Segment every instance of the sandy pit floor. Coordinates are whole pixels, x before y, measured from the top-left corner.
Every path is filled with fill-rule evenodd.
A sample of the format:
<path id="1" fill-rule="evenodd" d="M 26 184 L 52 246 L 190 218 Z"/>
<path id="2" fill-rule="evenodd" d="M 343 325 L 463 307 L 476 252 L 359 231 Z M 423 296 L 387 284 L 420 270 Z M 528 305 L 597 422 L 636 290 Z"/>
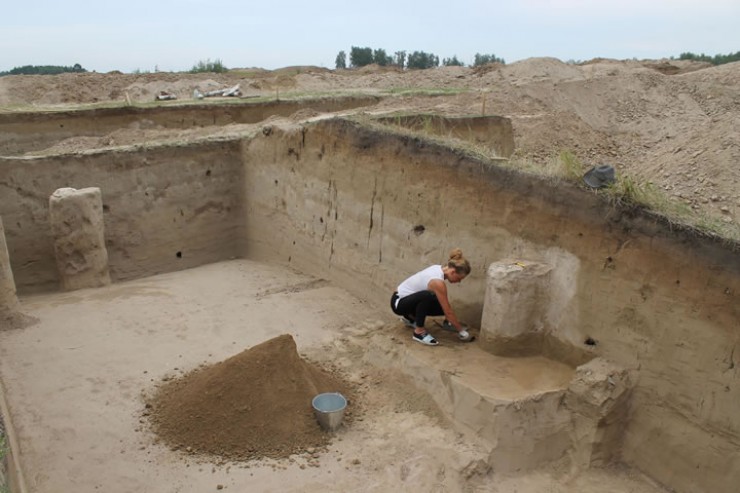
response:
<path id="1" fill-rule="evenodd" d="M 573 492 L 582 491 L 653 493 L 664 491 L 634 471 L 617 468 L 591 470 L 576 476 L 557 469 L 504 477 L 486 464 L 486 446 L 452 425 L 427 393 L 417 389 L 399 365 L 375 366 L 367 353 L 414 354 L 416 359 L 460 375 L 488 393 L 502 392 L 510 398 L 539 386 L 561 385 L 557 372 L 525 370 L 519 361 L 488 361 L 475 344 L 461 345 L 441 335 L 442 347 L 430 348 L 412 343 L 403 326 L 383 307 L 370 306 L 329 283 L 277 265 L 244 260 L 235 260 L 95 289 L 22 298 L 23 310 L 40 321 L 27 329 L 0 331 L 0 371 L 19 448 L 18 455 L 27 491 L 35 493 L 69 492 L 157 492 L 258 491 L 262 492 L 407 491 Z M 328 446 L 286 458 L 231 462 L 214 457 L 193 456 L 164 446 L 149 429 L 144 398 L 160 385 L 197 367 L 219 362 L 281 334 L 292 334 L 301 357 L 328 366 L 356 387 L 358 398 L 348 409 L 348 424 L 337 431 Z M 480 371 L 488 364 L 491 372 Z"/>

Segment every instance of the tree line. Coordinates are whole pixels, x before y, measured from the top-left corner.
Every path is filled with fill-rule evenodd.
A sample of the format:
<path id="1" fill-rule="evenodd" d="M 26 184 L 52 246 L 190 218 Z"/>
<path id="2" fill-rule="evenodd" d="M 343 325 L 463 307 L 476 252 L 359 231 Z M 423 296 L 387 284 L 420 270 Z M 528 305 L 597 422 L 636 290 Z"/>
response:
<path id="1" fill-rule="evenodd" d="M 425 69 L 440 66 L 440 59 L 436 54 L 419 51 L 397 51 L 390 55 L 383 49 L 373 49 L 369 47 L 360 47 L 352 46 L 348 56 L 345 51 L 341 51 L 336 55 L 335 63 L 336 69 L 357 68 L 372 64 L 376 64 L 380 66 L 393 66 L 403 69 Z M 52 75 L 64 73 L 82 73 L 89 72 L 78 63 L 71 66 L 43 65 L 27 65 L 14 68 L 8 71 L 0 71 L 0 76 L 13 75 Z M 740 50 L 739 52 L 711 56 L 686 52 L 679 55 L 678 59 L 708 62 L 714 65 L 718 65 L 740 61 Z M 224 72 L 228 70 L 218 58 L 213 63 L 209 60 L 199 62 L 191 68 L 190 73 L 207 72 Z M 472 66 L 480 66 L 492 63 L 506 64 L 505 60 L 493 54 L 484 54 L 476 53 Z M 441 59 L 441 66 L 466 66 L 457 56 Z"/>
<path id="2" fill-rule="evenodd" d="M 71 66 L 41 65 L 27 65 L 14 68 L 9 71 L 0 72 L 0 76 L 11 75 L 54 75 L 64 73 L 83 73 L 88 71 L 79 64 Z"/>
<path id="3" fill-rule="evenodd" d="M 373 49 L 369 47 L 360 47 L 352 46 L 348 57 L 346 51 L 340 51 L 335 58 L 335 69 L 357 68 L 372 64 L 376 64 L 380 66 L 393 66 L 403 69 L 425 69 L 440 66 L 440 60 L 438 56 L 432 53 L 427 53 L 423 51 L 416 51 L 409 53 L 405 51 L 397 51 L 391 56 L 383 49 Z M 702 53 L 698 55 L 690 52 L 681 53 L 678 59 L 708 62 L 714 65 L 718 65 L 740 61 L 740 51 L 733 53 L 709 56 Z M 493 54 L 485 54 L 475 53 L 473 66 L 480 66 L 492 63 L 506 64 L 505 60 Z M 466 66 L 454 55 L 452 58 L 443 58 L 441 64 L 445 66 Z"/>
<path id="4" fill-rule="evenodd" d="M 740 61 L 740 51 L 726 55 L 718 54 L 713 56 L 709 56 L 702 53 L 699 55 L 689 52 L 681 53 L 678 60 L 688 60 L 708 62 L 714 65 L 719 65 L 733 62 Z"/>
<path id="5" fill-rule="evenodd" d="M 406 51 L 397 51 L 390 55 L 383 49 L 373 49 L 369 47 L 360 47 L 352 46 L 348 58 L 347 53 L 343 50 L 338 53 L 335 60 L 335 69 L 357 68 L 373 64 L 381 66 L 393 66 L 403 69 L 425 69 L 440 66 L 440 59 L 436 54 L 419 51 L 414 51 L 410 53 Z M 505 60 L 492 54 L 484 54 L 476 53 L 473 66 L 479 66 L 494 62 L 504 64 Z M 442 66 L 465 66 L 455 55 L 451 58 L 442 58 Z"/>

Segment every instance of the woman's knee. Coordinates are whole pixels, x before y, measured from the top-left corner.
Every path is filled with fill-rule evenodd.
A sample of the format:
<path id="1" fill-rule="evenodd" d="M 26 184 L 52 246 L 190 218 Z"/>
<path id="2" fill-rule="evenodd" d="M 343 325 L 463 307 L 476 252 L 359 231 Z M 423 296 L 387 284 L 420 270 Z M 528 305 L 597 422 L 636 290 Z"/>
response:
<path id="1" fill-rule="evenodd" d="M 391 297 L 390 300 L 390 306 L 392 311 L 396 314 L 400 314 L 398 309 L 397 306 L 399 303 L 399 298 L 397 292 L 394 292 Z"/>

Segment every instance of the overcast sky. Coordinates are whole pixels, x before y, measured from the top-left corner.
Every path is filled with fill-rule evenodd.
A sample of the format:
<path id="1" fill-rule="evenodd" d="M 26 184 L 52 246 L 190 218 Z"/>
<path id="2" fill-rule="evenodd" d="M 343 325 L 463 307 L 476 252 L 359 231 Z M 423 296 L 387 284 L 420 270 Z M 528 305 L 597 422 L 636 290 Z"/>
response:
<path id="1" fill-rule="evenodd" d="M 85 69 L 99 71 L 186 71 L 200 61 L 220 59 L 226 67 L 259 67 L 271 69 L 295 65 L 315 65 L 333 69 L 340 49 L 348 54 L 353 46 L 385 49 L 389 56 L 400 50 L 433 53 L 441 59 L 455 56 L 469 66 L 477 53 L 497 55 L 508 63 L 531 57 L 550 56 L 566 61 L 601 57 L 621 59 L 677 57 L 684 52 L 712 55 L 740 52 L 740 0 L 376 0 L 360 1 L 320 0 L 251 2 L 246 0 L 128 0 L 123 2 L 78 0 L 4 0 L 0 13 L 0 72 L 24 65 L 82 65 Z"/>

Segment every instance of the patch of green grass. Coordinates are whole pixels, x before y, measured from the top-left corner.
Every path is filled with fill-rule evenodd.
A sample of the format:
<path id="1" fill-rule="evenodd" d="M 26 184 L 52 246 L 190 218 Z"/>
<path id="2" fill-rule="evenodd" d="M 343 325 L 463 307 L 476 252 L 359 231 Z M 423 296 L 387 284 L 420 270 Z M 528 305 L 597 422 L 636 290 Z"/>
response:
<path id="1" fill-rule="evenodd" d="M 2 462 L 5 458 L 7 454 L 8 446 L 6 437 L 4 433 L 0 432 L 0 462 Z"/>
<path id="2" fill-rule="evenodd" d="M 470 90 L 466 88 L 411 88 L 405 87 L 407 88 L 393 88 L 383 91 L 391 95 L 408 96 L 429 96 L 452 95 L 460 94 L 470 92 Z"/>
<path id="3" fill-rule="evenodd" d="M 286 91 L 280 90 L 279 95 L 279 99 L 282 101 L 320 99 L 334 99 L 372 97 L 378 97 L 378 92 L 358 91 L 347 90 L 345 91 L 318 91 L 314 92 L 292 91 Z M 265 96 L 254 98 L 251 100 L 266 100 L 268 101 L 275 100 L 275 90 L 273 93 Z"/>
<path id="4" fill-rule="evenodd" d="M 566 179 L 570 181 L 580 181 L 583 174 L 583 165 L 571 151 L 561 151 L 556 162 L 560 171 L 560 174 Z"/>
<path id="5" fill-rule="evenodd" d="M 721 219 L 693 209 L 684 203 L 667 196 L 664 191 L 651 182 L 639 182 L 633 176 L 619 174 L 614 184 L 606 188 L 604 192 L 613 203 L 621 206 L 642 208 L 659 216 L 672 225 L 694 230 L 699 233 L 706 235 L 719 237 L 731 243 L 740 243 L 740 228 L 732 223 L 726 223 Z"/>
<path id="6" fill-rule="evenodd" d="M 204 100 L 194 99 L 185 99 L 169 101 L 132 101 L 130 105 L 125 101 L 120 100 L 69 105 L 55 105 L 42 108 L 35 106 L 0 106 L 0 112 L 14 113 L 21 112 L 49 113 L 75 111 L 81 111 L 97 109 L 134 108 L 138 108 L 145 109 L 159 107 L 174 107 L 194 105 L 207 105 L 211 106 L 249 104 L 249 103 L 271 101 L 275 99 L 274 95 L 269 96 L 248 98 L 208 98 Z M 282 94 L 280 99 L 286 99 Z"/>
<path id="7" fill-rule="evenodd" d="M 213 61 L 209 59 L 205 60 L 200 60 L 191 68 L 190 73 L 220 73 L 227 72 L 228 70 L 219 58 Z"/>
<path id="8" fill-rule="evenodd" d="M 540 176 L 551 177 L 557 180 L 562 180 L 576 183 L 580 181 L 584 171 L 584 166 L 572 152 L 565 150 L 557 154 L 552 156 L 543 163 L 537 162 L 530 158 L 513 157 L 504 165 L 526 174 Z"/>
<path id="9" fill-rule="evenodd" d="M 4 467 L 4 461 L 8 453 L 8 445 L 6 437 L 4 430 L 2 426 L 0 426 L 0 468 Z M 3 468 L 0 475 L 0 493 L 9 493 L 9 486 L 6 481 L 7 481 L 7 472 Z M 0 418 L 0 425 L 2 424 Z"/>
<path id="10" fill-rule="evenodd" d="M 266 74 L 272 75 L 269 71 L 259 68 L 240 68 L 236 69 L 229 69 L 227 73 L 245 77 L 252 78 L 260 76 L 264 76 Z"/>

